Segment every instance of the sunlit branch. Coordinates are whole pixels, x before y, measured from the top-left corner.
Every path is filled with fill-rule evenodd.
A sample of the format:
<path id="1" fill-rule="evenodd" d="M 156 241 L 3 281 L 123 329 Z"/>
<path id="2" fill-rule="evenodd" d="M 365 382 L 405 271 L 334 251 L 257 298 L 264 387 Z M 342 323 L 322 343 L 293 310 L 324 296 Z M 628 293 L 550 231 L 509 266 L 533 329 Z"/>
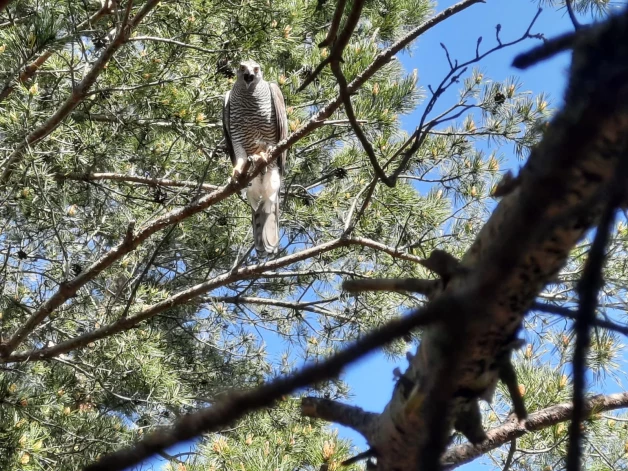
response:
<path id="1" fill-rule="evenodd" d="M 142 308 L 138 314 L 122 318 L 115 322 L 78 337 L 61 342 L 51 347 L 11 355 L 5 354 L 0 360 L 3 364 L 18 361 L 36 361 L 56 356 L 84 346 L 90 343 L 130 329 L 141 322 L 176 306 L 186 303 L 211 290 L 233 282 L 252 277 L 256 277 L 268 270 L 272 270 L 292 264 L 338 248 L 352 246 L 362 246 L 374 249 L 400 259 L 416 262 L 421 262 L 420 258 L 372 240 L 355 237 L 357 238 L 337 239 L 270 261 L 255 265 L 244 266 L 215 277 L 207 281 L 181 291 L 156 304 Z M 41 307 L 37 312 L 33 313 L 25 324 L 37 326 L 44 318 Z M 4 346 L 6 352 L 19 335 L 21 340 L 26 334 L 26 329 L 22 328 Z M 63 285 L 57 294 L 63 293 Z M 134 236 L 127 236 L 129 240 L 133 240 Z M 92 267 L 87 271 L 93 271 Z M 110 256 L 111 252 L 105 256 Z"/>
<path id="2" fill-rule="evenodd" d="M 25 136 L 10 155 L 4 160 L 0 166 L 3 170 L 0 180 L 6 182 L 12 172 L 12 168 L 28 149 L 34 144 L 52 133 L 63 121 L 83 100 L 89 93 L 90 88 L 94 85 L 98 77 L 114 54 L 124 45 L 131 32 L 159 2 L 159 0 L 148 0 L 134 17 L 128 21 L 123 21 L 118 30 L 114 39 L 104 50 L 81 82 L 74 86 L 71 94 L 61 106 L 40 126 Z M 128 20 L 132 1 L 128 0 L 125 16 Z"/>
<path id="3" fill-rule="evenodd" d="M 41 53 L 38 57 L 28 64 L 20 71 L 17 79 L 19 83 L 24 83 L 33 77 L 41 67 L 55 52 L 55 48 L 50 48 Z M 105 0 L 101 8 L 89 18 L 75 27 L 77 31 L 82 29 L 98 21 L 113 12 L 113 2 L 110 0 Z M 0 93 L 0 102 L 8 96 L 14 91 L 15 85 L 11 82 L 7 82 Z M 76 36 L 74 35 L 69 35 L 57 40 L 62 43 Z M 10 0 L 5 2 L 6 7 Z M 0 3 L 0 11 L 3 10 Z"/>
<path id="4" fill-rule="evenodd" d="M 177 180 L 156 178 L 135 176 L 130 175 L 104 172 L 106 173 L 79 174 L 81 173 L 58 174 L 54 177 L 61 180 L 67 179 L 67 180 L 90 181 L 107 180 L 123 182 L 137 183 L 154 187 L 160 186 L 167 187 L 180 187 L 197 189 L 199 186 L 199 182 L 181 180 Z M 199 187 L 205 191 L 214 191 L 219 188 L 218 186 L 204 183 Z"/>

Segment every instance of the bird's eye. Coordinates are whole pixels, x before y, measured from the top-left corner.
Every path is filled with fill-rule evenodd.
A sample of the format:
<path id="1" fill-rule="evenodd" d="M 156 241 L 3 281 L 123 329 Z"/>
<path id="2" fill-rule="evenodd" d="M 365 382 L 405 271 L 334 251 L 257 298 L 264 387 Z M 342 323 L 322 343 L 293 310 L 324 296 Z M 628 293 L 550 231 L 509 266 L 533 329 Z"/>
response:
<path id="1" fill-rule="evenodd" d="M 259 69 L 260 68 L 256 67 L 255 66 L 254 71 L 255 74 L 259 73 Z"/>
<path id="2" fill-rule="evenodd" d="M 240 71 L 244 72 L 245 71 L 245 67 L 243 66 L 241 66 L 240 69 Z"/>

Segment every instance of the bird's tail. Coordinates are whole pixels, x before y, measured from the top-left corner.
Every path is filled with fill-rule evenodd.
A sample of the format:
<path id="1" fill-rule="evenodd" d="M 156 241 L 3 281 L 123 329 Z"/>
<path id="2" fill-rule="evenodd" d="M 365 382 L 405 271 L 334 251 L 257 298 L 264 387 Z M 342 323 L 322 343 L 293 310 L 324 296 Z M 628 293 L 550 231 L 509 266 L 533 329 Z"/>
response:
<path id="1" fill-rule="evenodd" d="M 256 251 L 260 254 L 265 253 L 273 253 L 278 250 L 279 240 L 279 206 L 277 202 L 270 201 L 266 200 L 261 202 L 252 214 L 253 233 Z"/>

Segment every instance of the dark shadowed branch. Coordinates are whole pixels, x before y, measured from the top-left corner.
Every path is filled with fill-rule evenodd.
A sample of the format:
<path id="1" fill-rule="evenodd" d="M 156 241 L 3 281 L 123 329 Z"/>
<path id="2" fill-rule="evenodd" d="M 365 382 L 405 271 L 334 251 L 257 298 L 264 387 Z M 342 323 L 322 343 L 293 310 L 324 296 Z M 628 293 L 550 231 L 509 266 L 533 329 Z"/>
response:
<path id="1" fill-rule="evenodd" d="M 96 463 L 87 467 L 84 471 L 119 471 L 139 463 L 143 460 L 175 444 L 195 437 L 201 434 L 217 430 L 230 423 L 257 409 L 270 406 L 283 395 L 289 394 L 310 384 L 338 376 L 344 367 L 359 358 L 416 328 L 436 322 L 445 322 L 452 317 L 457 317 L 451 313 L 460 312 L 461 306 L 458 300 L 449 297 L 440 299 L 429 306 L 415 311 L 407 316 L 390 322 L 384 326 L 366 335 L 351 346 L 320 363 L 303 368 L 300 372 L 289 377 L 279 378 L 256 389 L 248 392 L 234 392 L 225 395 L 211 407 L 189 415 L 179 420 L 172 428 L 153 433 L 131 448 L 105 456 Z"/>
<path id="2" fill-rule="evenodd" d="M 619 166 L 615 182 L 611 188 L 609 200 L 603 214 L 594 239 L 582 276 L 577 285 L 577 290 L 579 297 L 579 308 L 574 327 L 576 339 L 573 357 L 573 411 L 572 420 L 569 427 L 569 443 L 566 463 L 567 471 L 578 471 L 581 466 L 581 423 L 584 418 L 584 398 L 586 386 L 586 356 L 590 343 L 590 330 L 595 320 L 598 294 L 604 283 L 603 274 L 606 246 L 614 226 L 615 214 L 624 197 L 625 179 L 627 165 L 625 157 Z"/>

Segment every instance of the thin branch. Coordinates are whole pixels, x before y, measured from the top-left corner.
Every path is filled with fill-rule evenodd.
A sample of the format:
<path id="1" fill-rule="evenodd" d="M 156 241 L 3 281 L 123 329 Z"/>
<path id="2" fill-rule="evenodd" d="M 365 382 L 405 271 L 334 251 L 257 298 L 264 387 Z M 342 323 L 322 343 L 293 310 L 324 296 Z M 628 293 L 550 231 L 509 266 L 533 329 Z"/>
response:
<path id="1" fill-rule="evenodd" d="M 11 0 L 0 0 L 0 12 L 2 12 L 11 2 Z"/>
<path id="2" fill-rule="evenodd" d="M 532 305 L 531 309 L 547 313 L 559 315 L 563 317 L 575 320 L 578 318 L 578 313 L 568 308 L 540 302 L 536 302 Z M 622 334 L 628 336 L 628 326 L 621 325 L 607 320 L 597 318 L 592 321 L 594 325 L 608 330 L 617 332 Z"/>
<path id="3" fill-rule="evenodd" d="M 331 46 L 334 41 L 335 41 L 345 7 L 346 3 L 346 0 L 338 0 L 332 21 L 325 39 L 319 44 L 319 48 Z"/>
<path id="4" fill-rule="evenodd" d="M 337 59 L 331 62 L 332 70 L 338 82 L 340 96 L 344 105 L 346 114 L 350 122 L 354 132 L 360 141 L 364 150 L 367 154 L 376 174 L 383 183 L 390 187 L 394 187 L 394 182 L 387 177 L 379 164 L 373 148 L 371 144 L 358 123 L 351 103 L 351 99 L 347 89 L 347 82 L 341 69 L 340 63 Z"/>
<path id="5" fill-rule="evenodd" d="M 549 40 L 527 52 L 521 54 L 516 57 L 512 63 L 513 67 L 520 69 L 525 69 L 537 63 L 550 58 L 557 54 L 574 47 L 576 41 L 580 33 L 570 32 Z"/>
<path id="6" fill-rule="evenodd" d="M 372 248 L 404 260 L 419 262 L 420 258 L 372 240 L 358 237 L 347 239 L 341 238 L 270 261 L 261 264 L 245 266 L 219 275 L 207 281 L 181 291 L 160 302 L 143 308 L 139 313 L 132 316 L 122 318 L 117 321 L 88 333 L 59 343 L 51 347 L 10 355 L 6 353 L 0 357 L 0 363 L 7 363 L 19 361 L 37 361 L 54 357 L 85 346 L 90 343 L 130 329 L 141 322 L 150 318 L 175 306 L 186 303 L 211 290 L 236 281 L 257 276 L 267 271 L 286 266 L 338 248 L 354 245 Z M 8 351 L 12 352 L 19 343 L 29 332 L 45 318 L 46 312 L 44 308 L 53 300 L 57 301 L 64 289 L 67 290 L 76 279 L 61 287 L 60 291 L 29 318 L 22 327 L 2 346 L 4 352 Z M 140 235 L 136 234 L 128 238 L 127 247 L 133 246 Z M 97 272 L 93 265 L 86 271 L 94 276 Z"/>
<path id="7" fill-rule="evenodd" d="M 133 36 L 135 37 L 130 37 L 128 41 L 147 41 L 160 42 L 177 45 L 182 47 L 191 49 L 199 51 L 204 53 L 211 54 L 229 52 L 229 50 L 221 49 L 211 50 L 198 46 L 178 41 L 173 39 L 157 37 L 149 36 Z"/>
<path id="8" fill-rule="evenodd" d="M 573 407 L 572 402 L 565 402 L 531 413 L 525 422 L 520 422 L 514 417 L 505 423 L 488 431 L 486 441 L 476 445 L 467 443 L 453 447 L 446 452 L 442 460 L 448 471 L 468 463 L 505 444 L 530 432 L 541 430 L 553 425 L 571 420 Z M 585 418 L 589 418 L 593 411 L 597 412 L 615 410 L 628 407 L 628 393 L 619 393 L 608 395 L 597 395 L 585 400 Z"/>
<path id="9" fill-rule="evenodd" d="M 604 282 L 603 277 L 603 270 L 606 248 L 615 219 L 615 213 L 623 198 L 623 193 L 621 189 L 625 185 L 624 172 L 626 165 L 620 165 L 617 176 L 611 190 L 611 195 L 604 211 L 586 262 L 582 276 L 576 288 L 580 300 L 578 312 L 574 327 L 576 339 L 573 357 L 573 414 L 569 429 L 569 441 L 566 462 L 566 471 L 579 471 L 581 466 L 581 423 L 584 417 L 586 379 L 586 354 L 590 344 L 590 326 L 594 323 L 598 294 Z"/>
<path id="10" fill-rule="evenodd" d="M 581 25 L 578 21 L 576 17 L 575 13 L 573 9 L 572 0 L 565 0 L 565 4 L 568 14 L 573 25 L 576 31 L 580 29 Z"/>
<path id="11" fill-rule="evenodd" d="M 509 471 L 510 468 L 512 464 L 514 455 L 517 450 L 517 440 L 518 439 L 514 438 L 510 441 L 510 445 L 508 454 L 503 469 L 502 467 L 502 471 Z"/>
<path id="12" fill-rule="evenodd" d="M 62 174 L 55 174 L 55 178 L 61 180 L 68 180 L 91 181 L 106 180 L 137 183 L 143 184 L 148 186 L 157 187 L 161 186 L 166 187 L 172 187 L 199 188 L 198 182 L 181 180 L 176 180 L 136 176 L 113 173 L 102 173 L 82 174 L 78 173 Z M 218 189 L 218 186 L 204 183 L 199 187 L 205 191 L 214 191 Z"/>

